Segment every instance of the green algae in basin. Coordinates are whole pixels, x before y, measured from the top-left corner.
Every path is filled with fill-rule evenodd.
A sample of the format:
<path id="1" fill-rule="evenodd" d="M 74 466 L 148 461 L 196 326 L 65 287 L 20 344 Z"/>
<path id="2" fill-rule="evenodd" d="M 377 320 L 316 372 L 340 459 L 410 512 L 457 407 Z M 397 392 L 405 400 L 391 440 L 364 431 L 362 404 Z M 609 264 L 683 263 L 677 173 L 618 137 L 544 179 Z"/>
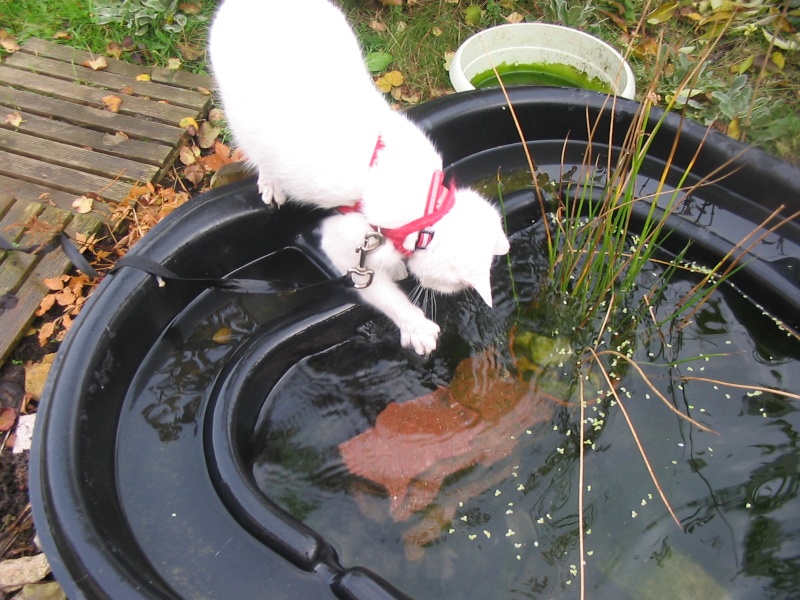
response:
<path id="1" fill-rule="evenodd" d="M 586 73 L 568 65 L 557 63 L 550 63 L 514 64 L 502 63 L 496 67 L 505 85 L 529 85 L 552 86 L 580 88 L 609 94 L 612 90 L 608 84 L 597 78 L 589 77 Z M 496 87 L 499 85 L 496 74 L 492 68 L 474 76 L 471 80 L 472 85 L 478 88 Z"/>

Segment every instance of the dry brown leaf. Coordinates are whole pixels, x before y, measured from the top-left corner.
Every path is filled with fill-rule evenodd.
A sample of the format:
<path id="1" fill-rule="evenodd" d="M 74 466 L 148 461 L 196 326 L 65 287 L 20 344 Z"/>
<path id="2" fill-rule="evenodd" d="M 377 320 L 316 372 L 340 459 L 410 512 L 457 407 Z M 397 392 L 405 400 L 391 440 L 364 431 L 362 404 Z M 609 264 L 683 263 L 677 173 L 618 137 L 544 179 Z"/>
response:
<path id="1" fill-rule="evenodd" d="M 110 42 L 107 46 L 105 51 L 107 55 L 115 59 L 120 59 L 124 53 L 124 49 L 119 43 L 115 42 Z"/>
<path id="2" fill-rule="evenodd" d="M 205 48 L 183 43 L 178 43 L 177 46 L 183 58 L 189 61 L 194 61 L 198 60 L 204 56 L 205 52 Z"/>
<path id="3" fill-rule="evenodd" d="M 505 19 L 508 23 L 515 24 L 522 22 L 524 19 L 524 17 L 521 13 L 513 12 L 508 15 Z"/>
<path id="4" fill-rule="evenodd" d="M 382 32 L 387 31 L 387 26 L 383 23 L 377 20 L 373 20 L 368 23 L 369 28 L 375 31 Z"/>
<path id="5" fill-rule="evenodd" d="M 204 87 L 198 86 L 196 88 L 195 86 L 195 91 L 207 96 L 209 96 L 213 93 L 208 89 Z"/>
<path id="6" fill-rule="evenodd" d="M 118 131 L 114 134 L 107 133 L 103 135 L 102 140 L 103 145 L 111 146 L 115 146 L 129 140 L 129 136 L 123 132 Z"/>
<path id="7" fill-rule="evenodd" d="M 32 398 L 38 400 L 41 396 L 47 377 L 49 373 L 56 354 L 52 353 L 47 355 L 38 363 L 29 364 L 25 366 L 25 387 L 26 393 L 30 394 Z"/>
<path id="8" fill-rule="evenodd" d="M 187 166 L 184 170 L 184 177 L 189 181 L 195 185 L 199 185 L 203 181 L 205 174 L 203 167 L 199 164 L 194 164 Z"/>
<path id="9" fill-rule="evenodd" d="M 179 152 L 179 158 L 182 164 L 187 166 L 195 164 L 197 162 L 197 158 L 201 155 L 200 149 L 195 146 L 184 145 Z"/>
<path id="10" fill-rule="evenodd" d="M 43 554 L 32 556 L 6 560 L 0 562 L 0 587 L 2 587 L 4 592 L 11 592 L 16 590 L 29 583 L 40 581 L 49 574 L 51 569 L 47 560 Z"/>
<path id="11" fill-rule="evenodd" d="M 40 317 L 47 313 L 55 304 L 55 294 L 49 294 L 43 298 L 38 308 L 34 313 L 36 317 Z"/>
<path id="12" fill-rule="evenodd" d="M 117 96 L 112 95 L 108 95 L 104 97 L 103 96 L 102 101 L 107 109 L 111 112 L 117 113 L 120 109 L 122 103 L 122 99 Z"/>
<path id="13" fill-rule="evenodd" d="M 198 158 L 198 163 L 208 172 L 214 173 L 220 170 L 227 163 L 225 159 L 219 155 L 215 154 L 209 154 L 209 155 Z"/>
<path id="14" fill-rule="evenodd" d="M 58 30 L 53 34 L 52 38 L 56 40 L 70 40 L 72 39 L 72 35 L 68 32 L 64 30 Z"/>
<path id="15" fill-rule="evenodd" d="M 119 89 L 119 93 L 126 95 L 132 95 L 135 93 L 134 88 L 128 85 L 126 85 Z"/>
<path id="16" fill-rule="evenodd" d="M 221 132 L 221 127 L 212 126 L 208 121 L 204 121 L 200 126 L 198 133 L 198 143 L 201 148 L 211 148 L 217 140 L 217 138 Z"/>
<path id="17" fill-rule="evenodd" d="M 107 59 L 101 55 L 92 60 L 87 60 L 82 63 L 82 66 L 89 68 L 96 71 L 99 70 L 103 70 L 107 68 L 108 64 Z"/>
<path id="18" fill-rule="evenodd" d="M 0 409 L 0 432 L 5 432 L 9 430 L 13 427 L 16 422 L 17 416 L 15 408 L 5 407 Z"/>
<path id="19" fill-rule="evenodd" d="M 55 331 L 56 325 L 56 321 L 52 321 L 42 325 L 39 330 L 38 335 L 38 341 L 41 347 L 44 347 L 49 341 Z"/>
<path id="20" fill-rule="evenodd" d="M 86 195 L 80 197 L 73 201 L 72 206 L 78 214 L 86 214 L 92 211 L 94 200 Z"/>
<path id="21" fill-rule="evenodd" d="M 63 289 L 66 285 L 66 281 L 65 277 L 68 278 L 68 276 L 63 276 L 61 277 L 49 278 L 43 279 L 43 283 L 49 290 L 54 291 L 59 291 Z"/>
<path id="22" fill-rule="evenodd" d="M 19 112 L 14 112 L 6 115 L 4 122 L 16 128 L 17 128 L 24 122 L 22 116 Z"/>
<path id="23" fill-rule="evenodd" d="M 20 47 L 17 42 L 15 37 L 12 36 L 3 30 L 2 30 L 4 35 L 0 35 L 0 45 L 6 52 L 11 53 L 18 51 Z"/>

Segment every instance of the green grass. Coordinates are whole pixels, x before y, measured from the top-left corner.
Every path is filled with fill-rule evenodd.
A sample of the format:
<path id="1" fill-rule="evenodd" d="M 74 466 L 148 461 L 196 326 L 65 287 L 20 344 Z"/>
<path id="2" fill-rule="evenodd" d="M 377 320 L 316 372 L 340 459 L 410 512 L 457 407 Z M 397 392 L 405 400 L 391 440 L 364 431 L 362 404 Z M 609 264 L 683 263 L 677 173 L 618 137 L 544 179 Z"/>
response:
<path id="1" fill-rule="evenodd" d="M 120 58 L 150 65 L 165 66 L 171 58 L 180 58 L 185 68 L 197 72 L 206 72 L 205 54 L 201 51 L 205 48 L 207 29 L 218 3 L 207 1 L 197 3 L 200 8 L 200 13 L 187 15 L 187 22 L 182 31 L 177 33 L 166 31 L 160 24 L 151 26 L 141 35 L 134 35 L 134 31 L 120 23 L 100 25 L 95 22 L 95 11 L 97 3 L 92 0 L 0 0 L 0 27 L 16 37 L 19 43 L 33 37 L 51 40 L 58 39 L 62 43 L 98 54 L 111 54 L 114 48 L 121 53 Z M 200 56 L 187 58 L 186 52 L 200 51 Z"/>
<path id="2" fill-rule="evenodd" d="M 388 52 L 394 59 L 386 70 L 399 70 L 405 77 L 403 98 L 424 101 L 450 91 L 445 61 L 467 37 L 486 27 L 504 22 L 514 12 L 529 20 L 565 24 L 586 30 L 629 54 L 639 90 L 648 89 L 653 70 L 655 41 L 661 34 L 669 43 L 670 63 L 656 87 L 664 106 L 685 74 L 693 68 L 716 25 L 700 22 L 697 17 L 717 17 L 725 8 L 725 3 L 700 3 L 706 12 L 698 13 L 698 4 L 683 0 L 662 23 L 649 23 L 637 30 L 641 17 L 671 3 L 658 1 L 650 5 L 640 0 L 573 2 L 561 0 L 422 0 L 410 6 L 374 8 L 368 0 L 333 0 L 343 8 L 355 28 L 365 50 Z M 800 0 L 764 0 L 756 12 L 737 11 L 715 54 L 709 57 L 697 85 L 700 92 L 685 108 L 689 117 L 714 126 L 789 161 L 800 165 L 800 50 L 784 50 L 770 45 L 763 33 L 782 25 L 781 36 L 789 39 L 800 26 Z M 100 54 L 107 54 L 110 46 L 115 44 L 123 59 L 162 66 L 175 57 L 181 59 L 185 70 L 208 72 L 203 52 L 208 26 L 219 1 L 215 0 L 188 0 L 185 4 L 199 7 L 199 14 L 187 14 L 186 26 L 178 33 L 164 30 L 163 22 L 149 27 L 142 35 L 133 36 L 133 31 L 120 23 L 96 24 L 97 0 L 0 0 L 0 26 L 22 42 L 32 36 L 51 40 L 57 32 L 65 32 L 71 37 L 60 42 Z M 778 50 L 784 62 L 783 69 L 761 69 L 758 60 Z M 310 16 L 298 12 L 295 25 L 299 33 Z M 787 11 L 782 18 L 779 13 L 784 5 Z"/>

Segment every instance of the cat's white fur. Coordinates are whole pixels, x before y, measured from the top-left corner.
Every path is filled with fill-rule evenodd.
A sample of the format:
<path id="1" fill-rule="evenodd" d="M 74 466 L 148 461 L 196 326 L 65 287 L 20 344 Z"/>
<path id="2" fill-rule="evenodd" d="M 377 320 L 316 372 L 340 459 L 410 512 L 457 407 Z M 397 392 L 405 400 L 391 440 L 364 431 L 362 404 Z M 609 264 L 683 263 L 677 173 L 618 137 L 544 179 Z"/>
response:
<path id="1" fill-rule="evenodd" d="M 442 158 L 425 134 L 414 123 L 390 108 L 366 71 L 358 42 L 341 11 L 326 0 L 225 0 L 215 19 L 210 35 L 210 58 L 229 124 L 238 145 L 259 172 L 259 188 L 265 202 L 297 201 L 325 208 L 355 205 L 360 199 L 362 211 L 326 218 L 322 228 L 322 249 L 343 274 L 359 262 L 356 250 L 373 227 L 398 228 L 424 215 L 432 173 L 442 168 Z M 360 292 L 363 299 L 387 315 L 400 328 L 402 345 L 424 355 L 436 348 L 440 328 L 415 306 L 395 283 L 411 271 L 423 287 L 449 294 L 471 286 L 491 306 L 489 274 L 493 256 L 507 253 L 509 247 L 497 210 L 480 195 L 470 189 L 457 189 L 453 208 L 433 227 L 435 234 L 427 249 L 414 252 L 407 260 L 390 242 L 369 254 L 367 266 L 376 272 L 372 284 Z M 369 167 L 379 135 L 384 144 L 373 167 Z M 403 247 L 413 250 L 416 234 L 407 237 Z"/>

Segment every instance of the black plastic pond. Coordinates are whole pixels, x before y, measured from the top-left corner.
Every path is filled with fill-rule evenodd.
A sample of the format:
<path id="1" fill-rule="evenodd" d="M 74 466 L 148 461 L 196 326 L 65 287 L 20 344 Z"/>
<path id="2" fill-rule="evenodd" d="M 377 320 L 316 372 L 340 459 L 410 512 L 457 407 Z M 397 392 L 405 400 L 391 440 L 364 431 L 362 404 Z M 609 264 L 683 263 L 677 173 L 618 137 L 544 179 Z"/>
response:
<path id="1" fill-rule="evenodd" d="M 39 409 L 32 458 L 32 500 L 38 532 L 55 574 L 71 598 L 441 598 L 577 598 L 577 495 L 574 414 L 556 406 L 547 418 L 523 425 L 519 442 L 485 474 L 476 468 L 448 482 L 441 493 L 459 499 L 453 517 L 431 544 L 409 550 L 404 535 L 425 517 L 424 511 L 400 522 L 390 518 L 386 494 L 349 474 L 338 452 L 339 445 L 371 427 L 388 402 L 405 402 L 448 384 L 459 361 L 506 336 L 516 314 L 506 263 L 499 260 L 493 273 L 495 309 L 487 309 L 465 296 L 438 299 L 438 319 L 444 330 L 439 350 L 426 359 L 401 349 L 392 325 L 355 302 L 344 287 L 267 297 L 211 291 L 196 283 L 169 281 L 163 287 L 149 274 L 128 267 L 106 279 L 93 295 L 60 350 Z M 681 597 L 678 579 L 690 586 L 692 597 L 792 598 L 800 587 L 800 497 L 800 412 L 782 396 L 694 383 L 676 391 L 670 378 L 663 390 L 681 409 L 716 429 L 721 435 L 700 432 L 645 397 L 645 386 L 625 390 L 641 401 L 628 403 L 685 531 L 673 524 L 659 500 L 617 410 L 592 417 L 603 424 L 587 456 L 587 589 L 590 597 L 663 598 L 659 572 L 668 574 L 675 597 Z M 639 348 L 638 361 L 676 362 L 680 371 L 800 393 L 800 348 L 773 321 L 800 326 L 800 227 L 795 221 L 759 241 L 733 287 L 717 292 L 691 328 Z M 326 213 L 287 205 L 276 211 L 264 207 L 251 180 L 202 195 L 166 218 L 134 250 L 188 277 L 240 276 L 305 285 L 333 277 L 318 247 L 317 226 Z M 693 260 L 711 265 L 782 203 L 788 214 L 800 208 L 800 170 L 765 155 L 712 132 L 694 164 L 694 181 L 730 161 L 727 178 L 698 189 L 673 223 L 672 252 L 691 238 Z M 525 167 L 521 146 L 501 92 L 489 90 L 443 98 L 409 111 L 435 140 L 461 183 Z M 519 87 L 510 94 L 540 171 L 559 176 L 566 137 L 565 163 L 580 164 L 586 144 L 586 121 L 603 111 L 605 96 L 576 90 Z M 506 197 L 516 283 L 524 300 L 527 285 L 541 277 L 539 212 L 531 192 Z M 640 175 L 642 195 L 650 192 L 679 133 L 677 158 L 669 183 L 675 184 L 706 134 L 703 128 L 669 117 Z M 638 106 L 632 102 L 616 100 L 613 131 L 623 136 Z M 473 495 L 458 493 L 482 477 L 491 481 Z M 595 140 L 608 140 L 609 109 Z M 711 361 L 679 362 L 700 354 L 721 356 Z"/>

